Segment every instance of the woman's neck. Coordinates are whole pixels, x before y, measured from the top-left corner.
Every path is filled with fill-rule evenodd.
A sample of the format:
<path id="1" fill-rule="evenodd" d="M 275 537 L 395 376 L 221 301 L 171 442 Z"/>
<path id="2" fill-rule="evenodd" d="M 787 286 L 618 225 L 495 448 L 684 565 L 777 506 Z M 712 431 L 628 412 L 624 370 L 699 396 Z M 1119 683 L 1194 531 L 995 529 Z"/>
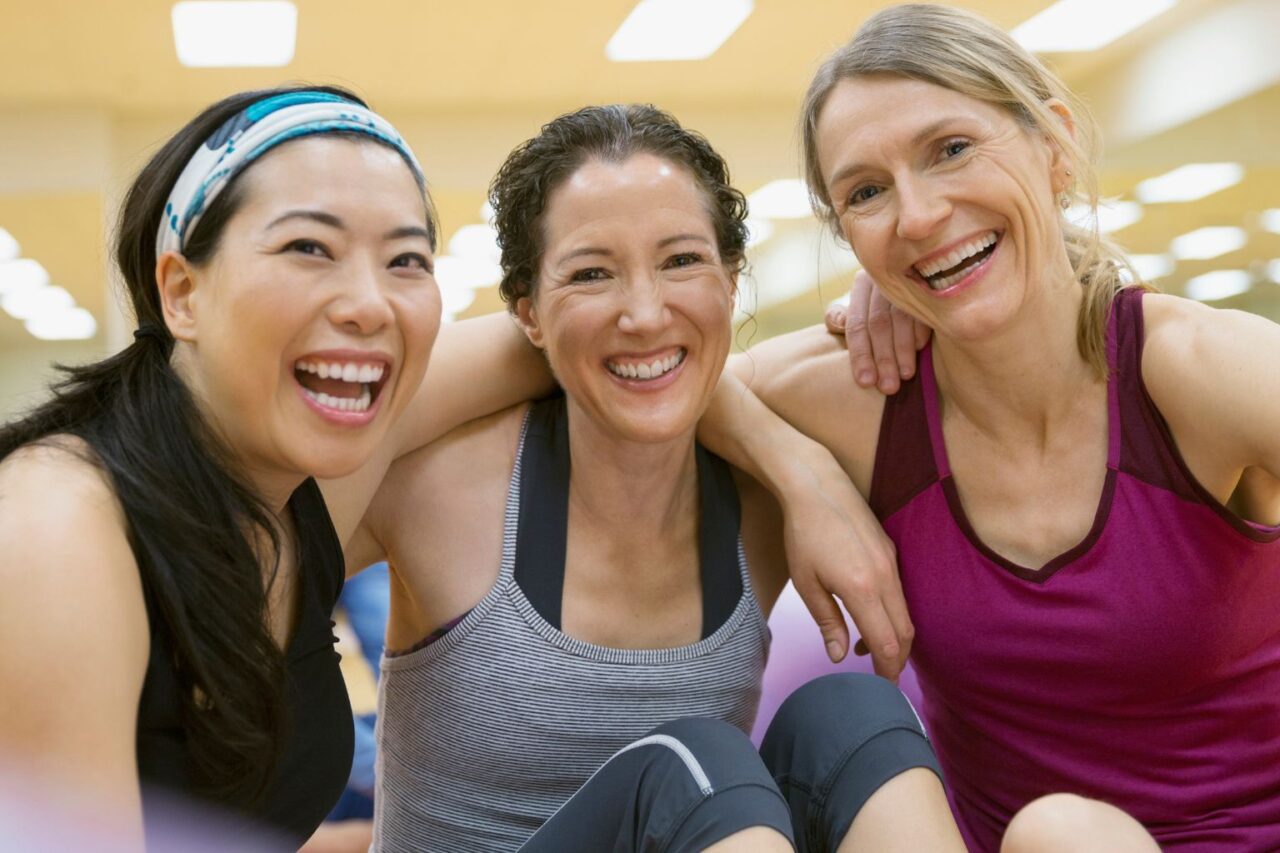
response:
<path id="1" fill-rule="evenodd" d="M 693 429 L 671 440 L 653 443 L 627 441 L 602 430 L 570 400 L 568 404 L 571 469 L 570 492 L 571 511 L 578 521 L 609 532 L 614 538 L 640 543 L 673 542 L 689 536 L 695 543 L 698 518 L 698 481 Z"/>
<path id="2" fill-rule="evenodd" d="M 1079 402 L 1101 383 L 1093 367 L 1081 356 L 1077 341 L 1077 320 L 1083 299 L 1083 288 L 1073 280 L 1039 290 L 1036 296 L 1020 306 L 1018 317 L 999 332 L 979 341 L 958 341 L 938 335 L 933 348 L 935 371 L 943 399 L 971 424 L 998 441 L 1010 437 L 1044 436 L 1062 419 L 1078 409 Z"/>

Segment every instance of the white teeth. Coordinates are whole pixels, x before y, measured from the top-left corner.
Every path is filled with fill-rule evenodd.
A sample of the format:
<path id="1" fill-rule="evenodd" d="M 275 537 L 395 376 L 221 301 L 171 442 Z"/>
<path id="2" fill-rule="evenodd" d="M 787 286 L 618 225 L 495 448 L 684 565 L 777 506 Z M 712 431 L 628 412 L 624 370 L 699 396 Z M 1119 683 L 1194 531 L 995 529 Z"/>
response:
<path id="1" fill-rule="evenodd" d="M 944 270 L 952 268 L 966 259 L 975 255 L 994 244 L 998 238 L 994 231 L 969 241 L 946 255 L 924 264 L 917 264 L 916 269 L 922 277 L 928 278 Z"/>
<path id="2" fill-rule="evenodd" d="M 361 396 L 357 398 L 337 397 L 321 392 L 316 392 L 303 388 L 304 393 L 324 407 L 341 411 L 361 413 L 368 410 L 372 401 L 372 395 L 370 389 L 367 385 L 362 388 Z"/>
<path id="3" fill-rule="evenodd" d="M 385 364 L 322 362 L 300 361 L 295 364 L 296 369 L 317 375 L 323 379 L 337 379 L 348 382 L 375 383 L 381 380 L 385 371 Z"/>
<path id="4" fill-rule="evenodd" d="M 654 379 L 659 377 L 673 369 L 681 363 L 686 355 L 686 351 L 682 349 L 675 355 L 662 359 L 655 360 L 650 363 L 621 363 L 607 362 L 606 366 L 614 374 L 624 378 Z"/>

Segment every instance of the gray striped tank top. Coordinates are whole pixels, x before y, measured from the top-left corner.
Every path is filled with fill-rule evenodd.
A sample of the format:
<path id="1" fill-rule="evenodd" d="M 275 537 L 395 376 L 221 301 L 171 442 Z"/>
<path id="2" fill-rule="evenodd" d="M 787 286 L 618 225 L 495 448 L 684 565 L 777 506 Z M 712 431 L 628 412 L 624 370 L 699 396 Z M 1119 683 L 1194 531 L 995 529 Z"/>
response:
<path id="1" fill-rule="evenodd" d="M 526 595 L 517 564 L 529 552 L 529 506 L 559 504 L 545 499 L 541 468 L 533 466 L 530 451 L 557 442 L 568 451 L 561 399 L 559 427 L 540 431 L 538 422 L 557 401 L 537 404 L 526 417 L 506 503 L 502 562 L 499 577 L 484 599 L 438 641 L 404 655 L 382 659 L 374 849 L 391 851 L 514 851 L 617 751 L 661 723 L 689 715 L 721 719 L 749 732 L 757 709 L 769 641 L 767 622 L 754 596 L 736 525 L 728 538 L 729 560 L 736 565 L 741 592 L 719 620 L 709 635 L 689 646 L 648 650 L 612 649 L 577 640 L 561 632 Z M 708 493 L 704 451 L 700 450 L 700 492 Z M 700 547 L 705 564 L 709 537 L 703 524 Z M 534 468 L 522 502 L 522 469 L 528 477 Z M 567 493 L 567 462 L 560 485 Z M 558 554 L 563 572 L 563 529 Z M 705 600 L 708 569 L 703 566 Z"/>

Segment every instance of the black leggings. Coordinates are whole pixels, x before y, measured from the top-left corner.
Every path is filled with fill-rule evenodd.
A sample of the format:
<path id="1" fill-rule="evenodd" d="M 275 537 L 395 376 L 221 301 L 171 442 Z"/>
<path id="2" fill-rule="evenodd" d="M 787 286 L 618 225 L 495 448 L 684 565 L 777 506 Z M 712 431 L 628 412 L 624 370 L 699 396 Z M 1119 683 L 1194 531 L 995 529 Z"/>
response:
<path id="1" fill-rule="evenodd" d="M 589 851 L 698 851 L 748 827 L 771 827 L 789 839 L 802 852 L 835 851 L 861 807 L 882 784 L 911 768 L 924 767 L 942 775 L 917 714 L 900 691 L 889 682 L 875 676 L 845 673 L 817 678 L 795 691 L 779 708 L 758 753 L 742 731 L 721 721 L 687 718 L 664 724 L 614 755 L 520 849 L 526 853 Z"/>

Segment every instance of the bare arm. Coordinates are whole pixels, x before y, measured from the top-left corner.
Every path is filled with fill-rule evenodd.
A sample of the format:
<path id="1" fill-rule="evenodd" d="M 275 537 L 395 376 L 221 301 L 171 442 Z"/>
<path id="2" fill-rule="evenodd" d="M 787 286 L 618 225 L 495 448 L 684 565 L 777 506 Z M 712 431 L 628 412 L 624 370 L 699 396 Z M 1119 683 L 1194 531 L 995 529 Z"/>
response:
<path id="1" fill-rule="evenodd" d="M 785 508 L 784 540 L 791 579 L 822 630 L 830 658 L 840 660 L 848 649 L 848 632 L 835 599 L 843 600 L 874 659 L 877 672 L 895 679 L 904 665 L 914 635 L 897 575 L 894 548 L 832 453 L 775 415 L 743 382 L 741 377 L 759 378 L 782 363 L 806 363 L 802 376 L 793 374 L 777 383 L 760 381 L 761 388 L 782 387 L 786 382 L 805 381 L 810 391 L 822 391 L 825 378 L 819 371 L 822 359 L 812 359 L 825 348 L 838 355 L 843 369 L 843 356 L 825 333 L 818 328 L 772 345 L 758 358 L 737 356 L 722 380 L 699 433 L 705 443 L 763 484 Z M 801 426 L 820 434 L 822 400 L 799 393 L 789 407 L 806 406 L 820 416 Z M 856 457 L 861 443 L 854 438 L 844 449 L 847 456 Z M 859 419 L 869 425 L 873 419 L 869 414 Z"/>
<path id="2" fill-rule="evenodd" d="M 1147 332 L 1142 375 L 1154 400 L 1169 423 L 1186 462 L 1202 484 L 1224 504 L 1243 477 L 1280 484 L 1280 341 L 1280 326 L 1262 317 L 1238 311 L 1218 310 L 1178 297 L 1150 293 L 1143 298 Z M 1277 506 L 1261 508 L 1274 524 Z"/>
<path id="3" fill-rule="evenodd" d="M 505 312 L 444 325 L 433 349 L 427 373 L 409 405 L 392 428 L 390 439 L 374 458 L 355 473 L 340 479 L 320 483 L 339 538 L 347 544 L 393 460 L 427 445 L 462 424 L 546 394 L 555 386 L 544 357 L 529 341 Z M 366 566 L 348 563 L 349 572 Z"/>
<path id="4" fill-rule="evenodd" d="M 0 599 L 0 765 L 23 781 L 20 790 L 34 793 L 30 806 L 53 807 L 32 824 L 38 836 L 93 831 L 95 839 L 142 849 L 142 817 L 135 749 L 138 706 L 149 653 L 149 632 L 138 569 L 126 538 L 123 517 L 112 492 L 99 471 L 67 451 L 47 446 L 21 449 L 0 464 Z"/>

